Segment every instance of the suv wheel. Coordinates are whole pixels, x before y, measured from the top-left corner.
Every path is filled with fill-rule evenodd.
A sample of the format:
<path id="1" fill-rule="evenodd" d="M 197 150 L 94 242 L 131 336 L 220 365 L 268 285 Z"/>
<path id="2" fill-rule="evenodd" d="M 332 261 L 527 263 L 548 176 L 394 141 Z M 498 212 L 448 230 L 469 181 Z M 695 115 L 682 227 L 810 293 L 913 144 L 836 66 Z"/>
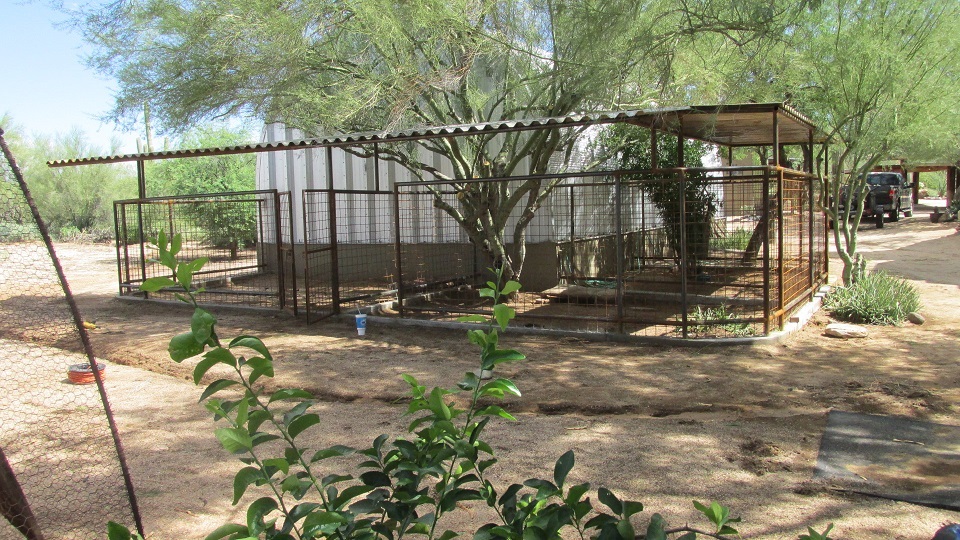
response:
<path id="1" fill-rule="evenodd" d="M 899 221 L 900 211 L 899 205 L 898 207 L 890 211 L 889 216 L 891 222 L 895 222 Z"/>
<path id="2" fill-rule="evenodd" d="M 911 205 L 908 209 L 904 211 L 904 216 L 907 217 L 912 217 L 913 215 L 913 206 Z"/>
<path id="3" fill-rule="evenodd" d="M 880 212 L 875 213 L 875 218 L 876 228 L 883 228 L 884 226 L 884 213 Z"/>

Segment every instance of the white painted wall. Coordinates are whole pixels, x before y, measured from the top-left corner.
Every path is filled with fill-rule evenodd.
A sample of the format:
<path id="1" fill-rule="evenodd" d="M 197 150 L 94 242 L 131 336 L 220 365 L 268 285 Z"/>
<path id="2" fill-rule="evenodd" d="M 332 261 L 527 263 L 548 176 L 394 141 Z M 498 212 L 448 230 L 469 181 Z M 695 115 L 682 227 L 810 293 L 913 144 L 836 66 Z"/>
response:
<path id="1" fill-rule="evenodd" d="M 332 181 L 327 174 L 327 149 L 317 148 L 257 153 L 257 189 L 274 189 L 291 192 L 294 215 L 294 242 L 303 243 L 302 190 L 332 188 L 371 191 L 377 187 L 373 159 L 363 159 L 339 149 L 332 149 L 333 174 Z M 387 197 L 359 197 L 355 214 L 338 218 L 338 237 L 357 243 L 392 243 L 393 208 Z M 611 185 L 581 188 L 574 193 L 574 210 L 577 220 L 576 237 L 610 234 L 614 231 L 613 190 Z M 410 207 L 401 209 L 404 226 L 404 242 L 421 243 L 467 242 L 466 234 L 457 227 L 437 227 L 446 214 L 433 206 L 429 198 L 422 198 Z M 570 202 L 568 189 L 560 189 L 553 194 L 539 211 L 527 231 L 527 242 L 554 242 L 568 239 L 570 232 Z M 411 172 L 394 162 L 380 161 L 380 190 L 393 191 L 395 183 L 412 182 L 416 179 Z M 305 139 L 299 131 L 275 123 L 264 126 L 261 141 L 274 142 Z M 453 175 L 452 165 L 440 154 L 432 154 L 426 159 L 445 174 Z M 637 201 L 624 207 L 624 223 L 632 223 L 644 210 Z M 508 223 L 508 231 L 512 230 L 519 216 L 519 211 Z M 372 236 L 370 230 L 392 232 Z M 648 203 L 648 220 L 651 211 Z M 313 232 L 311 238 L 318 238 Z"/>

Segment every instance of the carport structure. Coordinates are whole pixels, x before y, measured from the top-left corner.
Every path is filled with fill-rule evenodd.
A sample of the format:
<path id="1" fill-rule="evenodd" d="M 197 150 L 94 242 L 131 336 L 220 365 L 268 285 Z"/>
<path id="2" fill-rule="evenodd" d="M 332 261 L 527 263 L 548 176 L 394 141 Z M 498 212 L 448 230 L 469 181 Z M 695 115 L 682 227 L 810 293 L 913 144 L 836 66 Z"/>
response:
<path id="1" fill-rule="evenodd" d="M 920 174 L 925 173 L 942 171 L 946 173 L 946 204 L 949 206 L 953 201 L 957 188 L 958 165 L 955 163 L 921 163 L 917 164 L 907 164 L 907 172 L 912 175 L 912 183 L 914 187 L 913 195 L 915 203 L 918 202 Z"/>
<path id="2" fill-rule="evenodd" d="M 226 264 L 208 275 L 207 302 L 220 303 L 241 297 L 243 281 L 269 273 L 276 276 L 277 307 L 290 307 L 312 319 L 358 310 L 436 321 L 490 309 L 475 292 L 488 278 L 489 261 L 442 208 L 443 204 L 457 205 L 457 192 L 472 184 L 498 185 L 506 191 L 549 185 L 526 236 L 528 263 L 521 278 L 527 291 L 513 299 L 520 325 L 545 331 L 583 332 L 658 337 L 725 337 L 768 334 L 779 327 L 825 283 L 827 270 L 825 221 L 817 206 L 820 195 L 813 149 L 825 139 L 811 122 L 787 105 L 776 103 L 624 111 L 422 128 L 386 133 L 363 133 L 235 146 L 52 161 L 52 167 L 124 162 L 138 163 L 141 198 L 118 203 L 117 244 L 121 294 L 141 295 L 135 287 L 150 275 L 144 245 L 153 226 L 184 233 L 175 224 L 176 198 L 145 193 L 145 161 L 243 153 L 290 156 L 308 166 L 313 185 L 296 179 L 297 171 L 290 168 L 266 190 L 273 202 L 257 202 L 258 227 L 256 253 L 247 258 L 245 273 Z M 647 170 L 569 170 L 543 175 L 408 182 L 384 168 L 379 150 L 389 145 L 441 138 L 490 137 L 518 131 L 576 130 L 580 132 L 619 122 L 649 129 L 653 167 Z M 656 141 L 659 137 L 700 140 L 727 149 L 763 147 L 770 161 L 752 167 L 660 167 Z M 679 198 L 671 208 L 656 202 L 653 192 L 679 185 L 678 195 L 696 180 L 714 208 L 706 218 L 693 216 L 694 201 Z M 334 166 L 335 152 L 352 159 L 366 189 L 345 188 Z M 784 163 L 782 148 L 801 147 L 801 164 Z M 210 194 L 204 204 L 226 204 L 243 194 Z M 199 237 L 187 240 L 198 256 L 214 249 Z M 685 165 L 682 143 L 675 162 Z M 144 209 L 154 207 L 164 210 L 152 216 Z M 291 192 L 288 207 L 281 201 Z"/>

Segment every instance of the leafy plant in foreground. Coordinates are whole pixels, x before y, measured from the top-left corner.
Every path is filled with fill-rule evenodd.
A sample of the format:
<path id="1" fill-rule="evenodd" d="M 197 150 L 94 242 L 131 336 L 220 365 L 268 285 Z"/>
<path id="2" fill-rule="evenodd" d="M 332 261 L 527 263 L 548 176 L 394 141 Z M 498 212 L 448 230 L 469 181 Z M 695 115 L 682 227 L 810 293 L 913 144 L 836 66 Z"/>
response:
<path id="1" fill-rule="evenodd" d="M 255 485 L 264 494 L 248 505 L 245 523 L 225 524 L 206 536 L 206 540 L 263 538 L 273 540 L 325 538 L 399 540 L 407 535 L 450 540 L 459 534 L 439 527 L 442 517 L 470 500 L 491 507 L 498 520 L 480 526 L 473 535 L 475 540 L 550 540 L 573 536 L 603 540 L 635 540 L 634 518 L 645 509 L 641 503 L 622 499 L 602 486 L 595 494 L 601 506 L 597 509 L 588 495 L 591 485 L 566 481 L 576 461 L 573 451 L 566 452 L 555 462 L 551 479 L 532 478 L 499 491 L 486 474 L 497 461 L 490 446 L 481 436 L 489 421 L 496 417 L 513 420 L 509 412 L 491 403 L 508 395 L 521 396 L 516 384 L 504 378 L 481 379 L 479 374 L 494 373 L 498 365 L 525 359 L 519 351 L 499 347 L 499 336 L 516 313 L 500 300 L 521 288 L 516 281 L 503 282 L 501 272 L 479 292 L 493 301 L 492 316 L 471 316 L 461 319 L 485 324 L 468 332 L 468 339 L 479 348 L 480 372 L 467 372 L 455 389 L 427 388 L 410 375 L 402 376 L 410 386 L 408 435 L 391 440 L 386 434 L 376 438 L 370 447 L 359 450 L 340 445 L 319 449 L 308 449 L 297 437 L 323 420 L 310 410 L 313 396 L 301 389 L 279 389 L 268 394 L 255 384 L 274 375 L 273 357 L 263 342 L 254 336 L 240 336 L 224 343 L 216 332 L 216 319 L 198 305 L 192 279 L 207 260 L 177 262 L 182 239 L 175 235 L 169 243 L 162 232 L 157 239 L 158 262 L 171 270 L 171 276 L 150 278 L 141 287 L 148 292 L 179 286 L 183 291 L 177 298 L 194 306 L 190 331 L 173 337 L 168 348 L 171 358 L 178 362 L 201 355 L 192 375 L 197 385 L 216 364 L 228 366 L 234 374 L 208 384 L 200 398 L 221 425 L 214 433 L 221 444 L 245 465 L 234 476 L 234 505 Z M 686 527 L 670 529 L 660 514 L 650 516 L 643 538 L 691 540 L 700 535 L 721 539 L 740 534 L 730 524 L 740 520 L 729 516 L 729 509 L 715 502 L 708 505 L 693 502 L 715 527 L 714 533 Z M 320 475 L 321 462 L 352 454 L 362 457 L 356 472 Z M 110 540 L 135 540 L 125 527 L 110 523 Z"/>

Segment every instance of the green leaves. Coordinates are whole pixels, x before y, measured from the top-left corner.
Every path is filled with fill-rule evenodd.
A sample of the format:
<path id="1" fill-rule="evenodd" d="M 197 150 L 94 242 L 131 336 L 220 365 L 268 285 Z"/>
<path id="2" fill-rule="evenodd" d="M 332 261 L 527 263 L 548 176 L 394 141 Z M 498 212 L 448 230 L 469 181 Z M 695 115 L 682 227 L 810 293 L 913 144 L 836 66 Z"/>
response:
<path id="1" fill-rule="evenodd" d="M 250 536 L 247 526 L 238 524 L 226 524 L 219 527 L 205 537 L 204 540 L 219 540 L 236 535 L 240 535 L 235 537 Z"/>
<path id="2" fill-rule="evenodd" d="M 253 449 L 253 441 L 245 429 L 241 428 L 221 428 L 214 431 L 214 434 L 226 450 L 232 453 L 240 453 Z"/>
<path id="3" fill-rule="evenodd" d="M 269 497 L 263 497 L 255 501 L 248 507 L 247 516 L 247 527 L 249 535 L 256 538 L 267 529 L 268 525 L 265 519 L 268 514 L 279 508 L 277 501 Z"/>
<path id="4" fill-rule="evenodd" d="M 143 537 L 136 533 L 132 533 L 128 528 L 118 523 L 112 521 L 108 521 L 107 528 L 108 540 L 142 540 Z"/>
<path id="5" fill-rule="evenodd" d="M 210 313 L 200 308 L 196 308 L 191 319 L 191 331 L 198 344 L 207 344 L 210 340 L 213 334 L 213 330 L 216 320 Z"/>
<path id="6" fill-rule="evenodd" d="M 505 331 L 509 323 L 516 315 L 516 311 L 505 304 L 496 304 L 493 309 L 494 318 L 501 329 Z"/>
<path id="7" fill-rule="evenodd" d="M 320 423 L 319 415 L 311 413 L 300 416 L 291 421 L 287 426 L 288 433 L 291 438 L 294 438 L 308 428 L 312 426 Z"/>
<path id="8" fill-rule="evenodd" d="M 248 466 L 243 468 L 235 475 L 233 484 L 234 492 L 233 504 L 236 505 L 245 492 L 249 485 L 255 483 L 267 480 L 262 470 L 256 467 Z"/>
<path id="9" fill-rule="evenodd" d="M 574 466 L 575 462 L 575 456 L 573 451 L 566 451 L 557 461 L 554 468 L 554 482 L 558 488 L 562 488 L 567 476 Z"/>
<path id="10" fill-rule="evenodd" d="M 735 535 L 739 534 L 737 530 L 727 524 L 730 523 L 737 523 L 742 520 L 739 518 L 729 518 L 730 511 L 728 507 L 723 506 L 716 502 L 712 502 L 709 507 L 697 501 L 693 501 L 694 507 L 707 517 L 716 527 L 716 534 L 721 535 Z"/>
<path id="11" fill-rule="evenodd" d="M 817 531 L 811 527 L 808 527 L 808 534 L 803 534 L 799 536 L 799 540 L 833 540 L 828 536 L 833 527 L 833 523 L 830 523 L 825 530 L 821 533 Z"/>
<path id="12" fill-rule="evenodd" d="M 186 359 L 193 357 L 203 352 L 204 348 L 204 344 L 198 343 L 192 332 L 177 335 L 172 338 L 168 346 L 168 351 L 170 358 L 174 361 L 179 363 Z"/>
<path id="13" fill-rule="evenodd" d="M 330 473 L 320 478 L 313 466 L 318 462 L 356 452 L 343 444 L 313 451 L 300 445 L 297 437 L 323 421 L 319 414 L 310 412 L 313 396 L 301 389 L 278 389 L 267 396 L 254 384 L 262 377 L 274 377 L 273 358 L 263 341 L 253 335 L 238 336 L 223 347 L 215 332 L 216 318 L 196 305 L 187 332 L 171 339 L 170 356 L 177 362 L 202 353 L 192 375 L 197 385 L 218 364 L 231 369 L 235 375 L 209 383 L 199 400 L 225 425 L 213 432 L 226 451 L 242 455 L 243 466 L 233 477 L 233 504 L 237 504 L 258 487 L 273 495 L 258 498 L 247 507 L 245 524 L 225 524 L 206 537 L 211 540 L 319 538 L 394 539 L 407 534 L 431 535 L 444 513 L 456 511 L 466 501 L 483 500 L 504 522 L 480 526 L 473 540 L 545 540 L 576 536 L 607 540 L 636 540 L 631 518 L 644 510 L 642 503 L 621 499 L 604 486 L 597 490 L 597 499 L 611 511 L 607 513 L 593 508 L 587 483 L 565 487 L 576 460 L 572 450 L 562 454 L 554 463 L 552 480 L 534 478 L 509 487 L 501 494 L 485 476 L 495 463 L 492 446 L 481 437 L 492 418 L 516 419 L 502 407 L 488 402 L 509 396 L 522 397 L 519 388 L 505 377 L 486 380 L 486 372 L 501 364 L 525 359 L 517 350 L 500 348 L 500 333 L 516 315 L 500 298 L 520 290 L 519 284 L 511 281 L 498 290 L 492 281 L 481 294 L 494 299 L 492 318 L 470 317 L 465 320 L 488 322 L 489 327 L 469 330 L 468 339 L 480 348 L 480 372 L 468 372 L 457 387 L 471 395 L 467 410 L 457 409 L 456 390 L 423 387 L 414 376 L 402 375 L 412 394 L 407 413 L 418 415 L 410 424 L 410 438 L 390 441 L 385 434 L 376 438 L 371 447 L 358 452 L 364 457 L 359 474 Z M 176 269 L 177 280 L 157 278 L 145 283 L 146 290 L 180 286 L 192 302 L 191 275 L 201 263 L 178 264 L 174 256 L 181 246 L 177 238 L 167 247 L 161 234 L 158 240 L 163 264 Z M 736 535 L 728 509 L 714 502 L 707 506 L 693 503 L 715 526 L 717 536 Z M 667 540 L 665 519 L 653 513 L 644 533 L 647 540 Z M 108 525 L 109 540 L 135 540 L 121 525 Z M 822 535 L 811 530 L 802 540 L 828 540 L 829 527 Z M 236 386 L 240 396 L 213 397 Z M 452 540 L 457 534 L 446 530 L 438 540 Z M 694 540 L 696 534 L 688 532 L 675 540 Z M 269 455 L 280 444 L 283 454 Z"/>
<path id="14" fill-rule="evenodd" d="M 147 292 L 156 292 L 168 287 L 173 287 L 178 283 L 169 277 L 153 277 L 145 280 L 140 286 L 140 290 Z"/>
<path id="15" fill-rule="evenodd" d="M 244 335 L 233 339 L 229 344 L 229 348 L 245 347 L 253 350 L 257 352 L 265 358 L 272 361 L 272 356 L 264 343 L 258 337 Z"/>

